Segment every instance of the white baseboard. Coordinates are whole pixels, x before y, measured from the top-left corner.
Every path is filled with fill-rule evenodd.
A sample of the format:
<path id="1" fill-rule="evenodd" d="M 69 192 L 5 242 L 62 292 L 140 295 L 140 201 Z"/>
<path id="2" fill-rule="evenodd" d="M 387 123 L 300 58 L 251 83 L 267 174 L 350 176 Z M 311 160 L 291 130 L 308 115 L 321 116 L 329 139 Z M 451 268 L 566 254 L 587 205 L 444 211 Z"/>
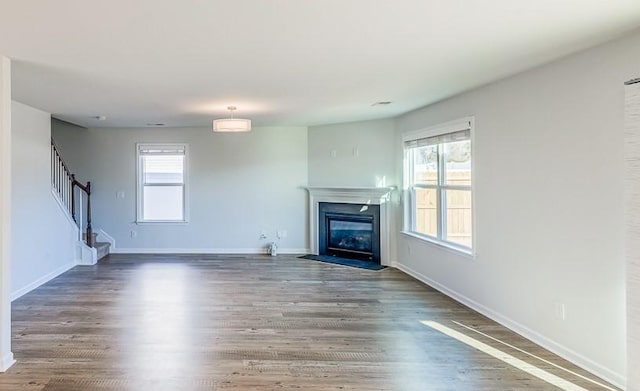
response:
<path id="1" fill-rule="evenodd" d="M 2 357 L 0 357 L 0 373 L 4 372 L 9 368 L 16 362 L 11 351 Z"/>
<path id="2" fill-rule="evenodd" d="M 609 369 L 576 352 L 501 314 L 445 286 L 433 280 L 421 273 L 399 262 L 395 262 L 395 267 L 446 295 L 478 312 L 526 338 L 559 356 L 577 365 L 623 390 L 626 383 L 626 377 Z"/>
<path id="3" fill-rule="evenodd" d="M 233 249 L 217 248 L 117 248 L 110 252 L 116 254 L 266 254 L 267 250 L 264 248 L 237 248 Z M 278 248 L 278 254 L 307 254 L 310 250 L 306 249 L 286 248 Z"/>
<path id="4" fill-rule="evenodd" d="M 74 262 L 70 262 L 47 274 L 27 285 L 23 287 L 12 293 L 11 297 L 11 301 L 13 301 L 35 289 L 58 276 L 74 267 L 77 264 Z"/>

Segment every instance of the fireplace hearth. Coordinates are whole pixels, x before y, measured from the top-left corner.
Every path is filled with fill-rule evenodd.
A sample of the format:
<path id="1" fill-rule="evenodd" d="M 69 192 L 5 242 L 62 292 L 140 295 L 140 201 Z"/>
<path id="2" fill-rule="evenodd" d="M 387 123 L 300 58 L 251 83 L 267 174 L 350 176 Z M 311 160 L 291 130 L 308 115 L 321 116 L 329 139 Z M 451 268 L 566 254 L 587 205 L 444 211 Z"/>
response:
<path id="1" fill-rule="evenodd" d="M 380 264 L 380 213 L 378 205 L 367 205 L 324 202 L 319 202 L 319 254 L 370 261 Z"/>

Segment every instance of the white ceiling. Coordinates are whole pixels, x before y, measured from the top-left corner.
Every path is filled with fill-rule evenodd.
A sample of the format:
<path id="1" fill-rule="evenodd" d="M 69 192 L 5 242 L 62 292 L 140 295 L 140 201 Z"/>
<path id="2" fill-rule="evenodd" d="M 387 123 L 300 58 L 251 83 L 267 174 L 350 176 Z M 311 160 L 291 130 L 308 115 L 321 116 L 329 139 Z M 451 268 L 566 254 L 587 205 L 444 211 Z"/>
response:
<path id="1" fill-rule="evenodd" d="M 271 0 L 120 0 L 98 1 L 77 0 L 0 0 L 0 54 L 13 58 L 13 98 L 52 113 L 56 117 L 86 126 L 145 126 L 149 123 L 164 123 L 168 126 L 208 126 L 212 119 L 226 116 L 226 105 L 237 105 L 238 116 L 252 118 L 254 126 L 327 124 L 394 116 L 612 38 L 640 26 L 640 0 Z M 371 107 L 375 101 L 393 101 L 392 105 Z M 91 118 L 100 115 L 109 117 L 105 122 Z"/>

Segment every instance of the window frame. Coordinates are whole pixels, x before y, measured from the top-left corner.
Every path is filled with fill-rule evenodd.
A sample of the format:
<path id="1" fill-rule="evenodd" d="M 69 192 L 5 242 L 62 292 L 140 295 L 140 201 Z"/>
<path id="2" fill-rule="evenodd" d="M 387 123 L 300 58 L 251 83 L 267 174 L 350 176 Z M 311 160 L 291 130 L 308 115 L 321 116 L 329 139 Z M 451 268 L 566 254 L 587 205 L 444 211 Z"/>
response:
<path id="1" fill-rule="evenodd" d="M 173 224 L 180 225 L 189 223 L 189 174 L 188 144 L 184 143 L 146 143 L 136 143 L 136 220 L 136 224 L 142 225 L 147 224 Z M 161 149 L 181 149 L 184 151 L 183 174 L 182 188 L 183 188 L 183 220 L 144 220 L 144 188 L 145 186 L 142 159 L 145 154 L 141 153 L 141 149 L 153 149 L 154 147 Z M 177 186 L 179 183 L 173 184 L 158 184 L 150 186 Z"/>
<path id="2" fill-rule="evenodd" d="M 477 243 L 475 188 L 476 181 L 475 146 L 474 138 L 475 132 L 475 119 L 472 115 L 464 118 L 405 133 L 402 138 L 404 158 L 403 215 L 403 233 L 407 235 L 461 254 L 475 257 L 476 253 Z M 471 147 L 471 186 L 446 184 L 445 175 L 446 167 L 444 159 L 443 147 L 445 143 L 436 144 L 438 149 L 438 167 L 436 184 L 415 184 L 413 156 L 413 148 L 407 147 L 405 143 L 425 138 L 434 137 L 469 129 Z M 471 195 L 471 247 L 466 246 L 446 239 L 447 221 L 446 194 L 447 190 L 454 190 L 469 191 Z M 437 229 L 436 236 L 431 235 L 416 231 L 417 214 L 416 199 L 416 189 L 432 189 L 436 190 L 437 203 L 436 207 Z"/>

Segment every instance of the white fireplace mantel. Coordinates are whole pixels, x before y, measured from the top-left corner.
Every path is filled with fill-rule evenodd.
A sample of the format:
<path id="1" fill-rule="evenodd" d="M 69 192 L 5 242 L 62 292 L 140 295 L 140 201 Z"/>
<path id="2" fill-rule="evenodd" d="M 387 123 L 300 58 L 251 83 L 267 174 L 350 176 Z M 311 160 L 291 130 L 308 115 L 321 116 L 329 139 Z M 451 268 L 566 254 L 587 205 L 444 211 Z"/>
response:
<path id="1" fill-rule="evenodd" d="M 355 187 L 305 187 L 309 194 L 309 219 L 310 249 L 312 253 L 317 255 L 319 250 L 318 225 L 318 211 L 320 202 L 327 202 L 357 204 L 380 205 L 380 250 L 381 264 L 386 265 L 391 265 L 390 245 L 391 199 L 391 194 L 396 187 L 377 187 L 373 188 Z"/>

